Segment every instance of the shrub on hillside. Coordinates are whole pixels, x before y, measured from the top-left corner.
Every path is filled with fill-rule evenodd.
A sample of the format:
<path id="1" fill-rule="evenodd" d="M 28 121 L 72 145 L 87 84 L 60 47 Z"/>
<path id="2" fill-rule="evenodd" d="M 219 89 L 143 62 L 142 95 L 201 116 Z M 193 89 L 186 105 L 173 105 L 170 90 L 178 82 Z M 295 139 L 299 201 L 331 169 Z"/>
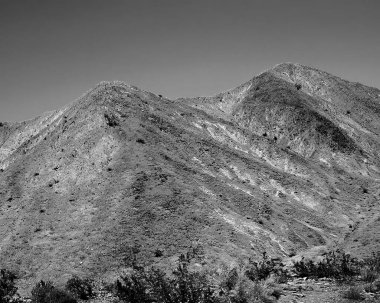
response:
<path id="1" fill-rule="evenodd" d="M 75 297 L 82 300 L 87 300 L 94 296 L 92 282 L 90 279 L 82 279 L 77 276 L 75 276 L 73 277 L 67 281 L 66 286 L 66 290 L 72 294 Z"/>
<path id="2" fill-rule="evenodd" d="M 201 273 L 189 271 L 190 259 L 186 255 L 181 255 L 178 261 L 177 268 L 173 271 L 170 277 L 164 272 L 158 269 L 152 268 L 148 270 L 138 266 L 134 267 L 132 273 L 124 276 L 116 282 L 116 294 L 123 302 L 134 303 L 151 303 L 155 302 L 168 303 L 212 303 L 220 302 L 210 286 L 205 275 Z"/>
<path id="3" fill-rule="evenodd" d="M 372 283 L 373 282 L 378 279 L 379 275 L 379 273 L 369 268 L 364 267 L 360 272 L 361 279 L 366 282 Z"/>
<path id="4" fill-rule="evenodd" d="M 15 296 L 17 291 L 17 287 L 15 285 L 16 275 L 10 271 L 9 270 L 1 269 L 0 272 L 0 303 L 6 303 L 11 302 L 13 297 Z"/>
<path id="5" fill-rule="evenodd" d="M 342 295 L 344 299 L 345 298 L 351 300 L 363 300 L 364 298 L 362 294 L 362 290 L 361 288 L 356 286 L 351 286 L 353 287 L 349 287 L 346 291 L 344 291 Z"/>
<path id="6" fill-rule="evenodd" d="M 352 258 L 350 255 L 343 252 L 335 251 L 337 252 L 329 252 L 322 260 L 317 263 L 310 260 L 305 260 L 303 257 L 301 261 L 295 262 L 294 266 L 294 270 L 297 276 L 302 277 L 328 278 L 343 279 L 348 279 L 359 274 L 360 268 L 360 262 L 356 258 Z"/>
<path id="7" fill-rule="evenodd" d="M 263 259 L 259 262 L 250 262 L 247 267 L 245 266 L 234 268 L 228 271 L 224 269 L 213 272 L 199 271 L 191 271 L 190 269 L 192 260 L 202 261 L 202 252 L 198 250 L 193 250 L 179 257 L 176 268 L 169 274 L 159 269 L 153 267 L 149 269 L 143 267 L 134 262 L 128 273 L 118 279 L 113 288 L 114 293 L 122 302 L 133 303 L 236 303 L 264 302 L 267 303 L 275 302 L 281 295 L 282 291 L 276 287 L 276 277 L 272 274 L 284 270 L 283 265 L 277 259 L 270 259 L 264 252 Z"/>
<path id="8" fill-rule="evenodd" d="M 368 258 L 364 259 L 364 265 L 370 270 L 375 272 L 380 273 L 380 252 L 375 253 L 377 254 L 373 253 L 372 252 L 372 256 Z"/>
<path id="9" fill-rule="evenodd" d="M 131 303 L 129 302 L 144 303 L 148 303 L 153 302 L 150 293 L 149 295 L 149 290 L 144 271 L 133 271 L 131 274 L 121 277 L 121 281 L 119 280 L 116 281 L 115 290 L 117 297 L 124 302 Z"/>
<path id="10" fill-rule="evenodd" d="M 59 289 L 55 288 L 51 282 L 46 282 L 41 280 L 41 281 L 36 284 L 32 291 L 32 303 L 77 303 L 77 302 L 71 295 L 64 291 Z"/>
<path id="11" fill-rule="evenodd" d="M 270 258 L 265 251 L 264 253 L 263 251 L 262 260 L 258 262 L 251 260 L 250 258 L 248 268 L 245 273 L 248 278 L 253 281 L 258 281 L 267 279 L 271 275 L 276 275 L 281 282 L 286 282 L 290 276 L 289 272 L 285 269 L 284 265 L 279 261 L 281 260 Z"/>
<path id="12" fill-rule="evenodd" d="M 265 281 L 253 281 L 248 278 L 244 275 L 245 276 L 240 276 L 238 281 L 235 286 L 233 290 L 231 290 L 226 298 L 226 302 L 237 303 L 274 303 L 281 296 L 282 292 L 278 289 L 271 282 Z"/>

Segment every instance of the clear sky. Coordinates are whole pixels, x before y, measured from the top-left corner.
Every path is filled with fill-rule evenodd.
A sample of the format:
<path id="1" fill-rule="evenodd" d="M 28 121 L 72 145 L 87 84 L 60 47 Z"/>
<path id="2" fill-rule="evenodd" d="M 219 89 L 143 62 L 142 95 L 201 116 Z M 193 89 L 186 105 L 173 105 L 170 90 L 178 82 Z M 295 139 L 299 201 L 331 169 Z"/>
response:
<path id="1" fill-rule="evenodd" d="M 146 90 L 172 98 L 188 96 L 210 95 L 229 89 L 247 81 L 255 75 L 281 62 L 295 62 L 321 69 L 349 80 L 380 88 L 380 0 L 320 0 L 316 1 L 298 0 L 0 0 L 0 121 L 18 121 L 32 118 L 46 111 L 57 109 L 74 100 L 101 81 L 122 80 Z"/>

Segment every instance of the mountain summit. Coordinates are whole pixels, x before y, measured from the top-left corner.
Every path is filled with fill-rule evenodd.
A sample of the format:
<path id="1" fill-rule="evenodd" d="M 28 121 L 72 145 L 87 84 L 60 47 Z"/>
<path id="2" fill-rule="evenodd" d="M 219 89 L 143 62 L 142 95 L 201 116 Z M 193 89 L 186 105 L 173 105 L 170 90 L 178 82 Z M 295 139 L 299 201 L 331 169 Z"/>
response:
<path id="1" fill-rule="evenodd" d="M 74 274 L 108 276 L 116 274 L 129 265 L 135 253 L 146 263 L 170 264 L 178 253 L 193 249 L 201 250 L 209 265 L 234 262 L 241 256 L 259 255 L 264 251 L 273 256 L 287 257 L 319 250 L 342 248 L 361 257 L 379 248 L 380 234 L 379 205 L 380 183 L 380 90 L 344 80 L 319 70 L 297 64 L 285 63 L 276 66 L 234 89 L 209 97 L 185 98 L 170 100 L 120 82 L 103 82 L 67 107 L 25 122 L 0 124 L 0 263 L 19 272 L 26 284 L 39 279 L 62 281 Z"/>

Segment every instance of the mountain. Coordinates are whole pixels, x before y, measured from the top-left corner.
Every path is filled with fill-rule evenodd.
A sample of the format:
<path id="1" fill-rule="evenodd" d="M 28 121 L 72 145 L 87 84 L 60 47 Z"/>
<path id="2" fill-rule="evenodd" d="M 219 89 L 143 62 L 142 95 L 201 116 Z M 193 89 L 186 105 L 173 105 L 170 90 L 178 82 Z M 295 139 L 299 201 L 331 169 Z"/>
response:
<path id="1" fill-rule="evenodd" d="M 205 261 L 210 267 L 238 262 L 239 258 L 261 255 L 264 250 L 270 255 L 285 258 L 301 254 L 316 254 L 330 249 L 341 248 L 357 256 L 364 256 L 380 248 L 380 90 L 344 80 L 319 70 L 297 64 L 285 63 L 276 66 L 234 89 L 209 97 L 185 98 L 170 100 L 122 82 L 101 83 L 74 102 L 59 110 L 45 114 L 32 120 L 18 123 L 0 122 L 0 264 L 16 271 L 23 277 L 23 288 L 30 288 L 36 280 L 45 279 L 61 282 L 76 274 L 80 276 L 114 277 L 130 264 L 136 252 L 141 262 L 170 265 L 178 254 L 192 249 L 204 254 Z"/>

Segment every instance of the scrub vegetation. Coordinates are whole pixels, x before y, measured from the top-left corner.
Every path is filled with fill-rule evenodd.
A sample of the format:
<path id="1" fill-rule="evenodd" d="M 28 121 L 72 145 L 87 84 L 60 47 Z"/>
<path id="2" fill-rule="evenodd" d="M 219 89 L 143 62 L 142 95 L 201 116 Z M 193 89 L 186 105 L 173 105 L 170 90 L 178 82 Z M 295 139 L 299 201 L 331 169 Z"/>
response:
<path id="1" fill-rule="evenodd" d="M 374 294 L 374 298 L 380 298 L 380 254 L 374 254 L 370 257 L 360 261 L 343 252 L 337 251 L 330 252 L 325 255 L 317 262 L 303 259 L 288 265 L 283 264 L 278 258 L 270 258 L 265 251 L 261 259 L 257 261 L 250 259 L 232 268 L 220 270 L 212 270 L 202 267 L 197 267 L 203 258 L 193 250 L 178 257 L 175 268 L 170 271 L 166 271 L 155 266 L 144 266 L 139 263 L 137 253 L 133 258 L 133 262 L 126 272 L 113 282 L 106 282 L 102 290 L 96 289 L 94 280 L 74 276 L 67 281 L 64 288 L 57 287 L 50 281 L 39 281 L 32 290 L 30 298 L 22 298 L 17 294 L 16 279 L 16 274 L 2 268 L 0 282 L 0 303 L 21 302 L 44 303 L 73 303 L 85 301 L 98 302 L 99 294 L 105 291 L 118 302 L 137 303 L 246 303 L 252 302 L 273 303 L 278 301 L 280 297 L 284 295 L 285 286 L 295 279 L 306 278 L 316 281 L 330 279 L 341 286 L 341 297 L 352 300 L 363 300 L 366 293 Z"/>

